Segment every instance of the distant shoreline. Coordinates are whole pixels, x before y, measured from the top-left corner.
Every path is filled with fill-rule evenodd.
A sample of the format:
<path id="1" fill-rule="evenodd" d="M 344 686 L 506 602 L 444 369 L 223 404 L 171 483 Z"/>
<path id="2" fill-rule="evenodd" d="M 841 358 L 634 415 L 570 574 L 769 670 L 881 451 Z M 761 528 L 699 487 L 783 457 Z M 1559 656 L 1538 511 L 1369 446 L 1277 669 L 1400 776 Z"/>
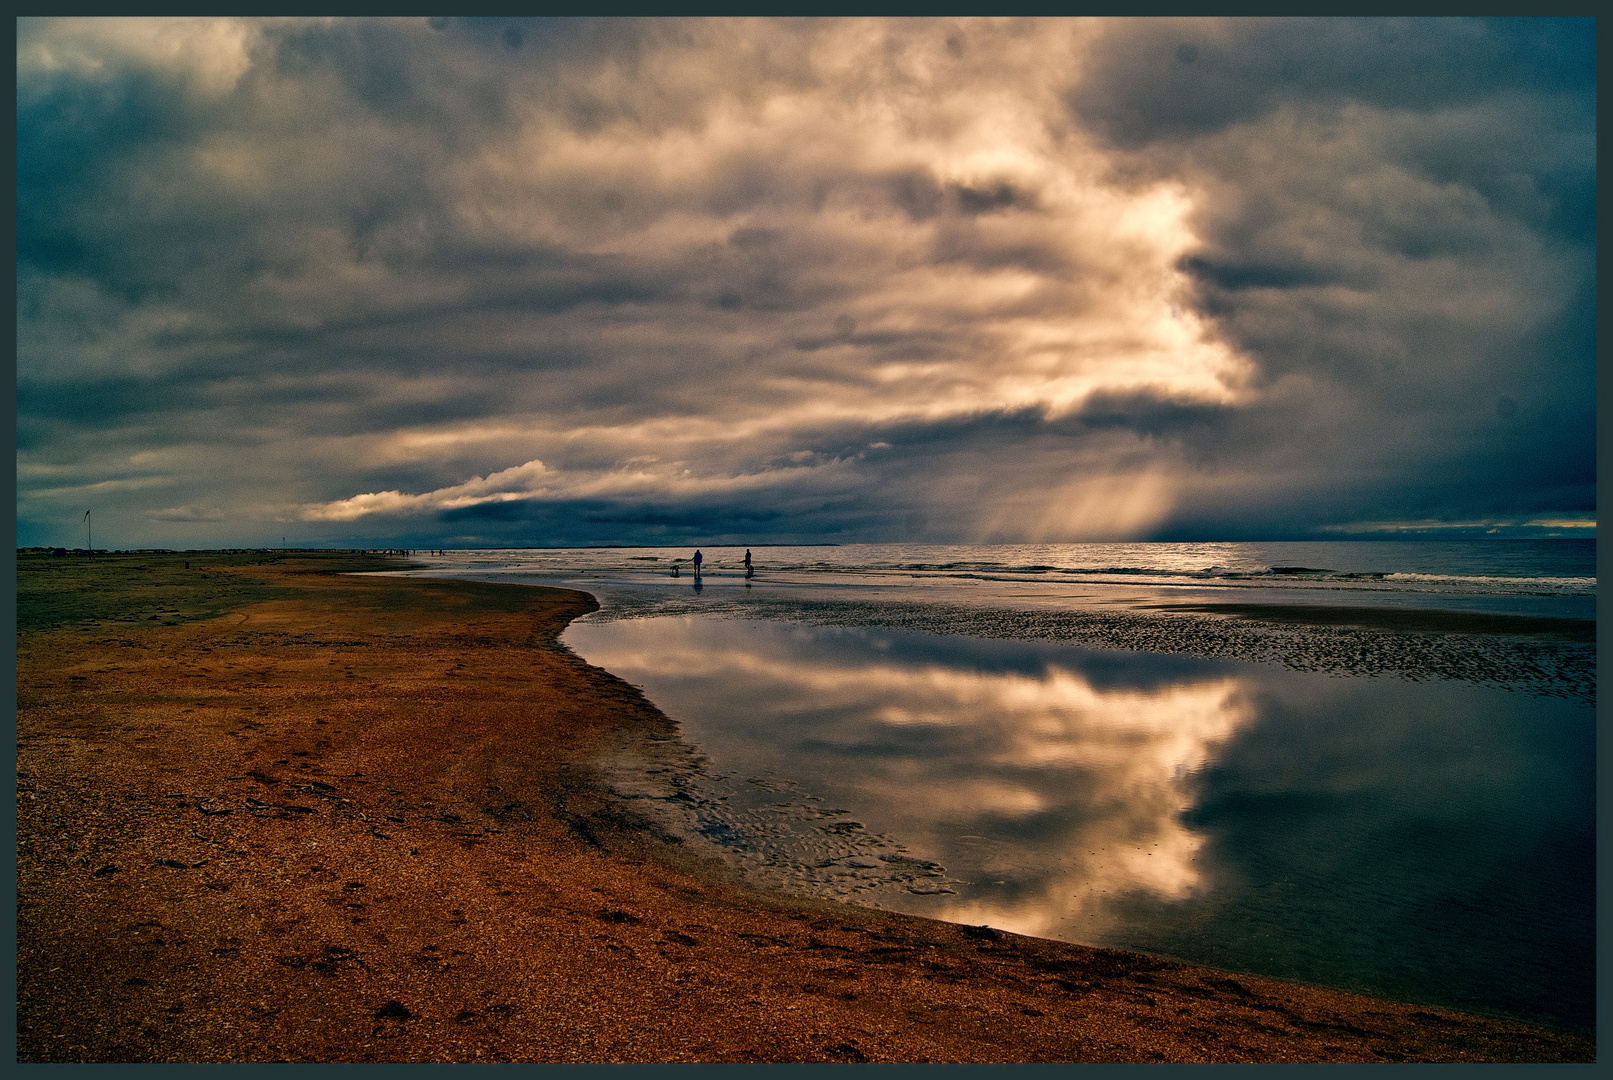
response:
<path id="1" fill-rule="evenodd" d="M 391 545 L 355 546 L 326 545 L 318 546 L 275 545 L 177 549 L 171 548 L 95 548 L 96 555 L 151 554 L 217 554 L 282 552 L 322 555 L 358 554 L 364 552 L 441 550 L 455 552 L 518 551 L 568 551 L 637 549 L 752 548 L 820 547 L 831 548 L 904 542 L 882 541 L 825 541 L 799 542 L 755 541 L 710 543 L 701 541 L 673 543 L 482 546 L 439 547 L 429 544 L 418 546 Z M 1360 535 L 1322 538 L 1282 538 L 1255 540 L 1206 539 L 1155 541 L 1114 541 L 1120 543 L 1172 545 L 1185 544 L 1258 544 L 1431 543 L 1526 544 L 1561 542 L 1595 544 L 1596 536 L 1491 537 L 1422 535 Z M 17 546 L 17 554 L 47 552 L 59 547 L 73 554 L 83 554 L 87 549 L 53 545 Z M 927 546 L 968 546 L 945 541 L 915 541 Z M 1001 546 L 1039 546 L 1043 544 L 1016 543 Z"/>

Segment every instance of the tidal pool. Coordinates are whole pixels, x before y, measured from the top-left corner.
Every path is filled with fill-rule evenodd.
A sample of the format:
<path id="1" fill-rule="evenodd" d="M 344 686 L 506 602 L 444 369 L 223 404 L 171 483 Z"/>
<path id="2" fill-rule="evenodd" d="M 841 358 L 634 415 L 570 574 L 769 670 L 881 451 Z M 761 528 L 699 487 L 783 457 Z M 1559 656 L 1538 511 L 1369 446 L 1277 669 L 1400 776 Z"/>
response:
<path id="1" fill-rule="evenodd" d="M 610 776 L 618 793 L 766 885 L 1022 933 L 1141 950 L 1207 964 L 1373 994 L 1589 1028 L 1594 1008 L 1594 706 L 1469 683 L 1320 675 L 1231 660 L 764 620 L 677 616 L 573 623 L 563 640 L 582 657 L 641 687 L 700 754 L 622 758 Z"/>

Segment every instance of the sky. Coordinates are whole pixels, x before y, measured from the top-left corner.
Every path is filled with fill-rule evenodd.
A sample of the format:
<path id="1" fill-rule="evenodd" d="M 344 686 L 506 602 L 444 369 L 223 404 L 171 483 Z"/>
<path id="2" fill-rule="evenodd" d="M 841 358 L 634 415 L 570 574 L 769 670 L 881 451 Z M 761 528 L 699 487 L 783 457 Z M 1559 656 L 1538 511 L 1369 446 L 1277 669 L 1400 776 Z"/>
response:
<path id="1" fill-rule="evenodd" d="M 792 19 L 514 20 L 482 19 L 20 19 L 17 25 L 17 544 L 82 546 L 90 510 L 96 547 L 347 546 L 449 547 L 911 541 L 960 543 L 1595 535 L 1595 28 L 1592 19 Z"/>

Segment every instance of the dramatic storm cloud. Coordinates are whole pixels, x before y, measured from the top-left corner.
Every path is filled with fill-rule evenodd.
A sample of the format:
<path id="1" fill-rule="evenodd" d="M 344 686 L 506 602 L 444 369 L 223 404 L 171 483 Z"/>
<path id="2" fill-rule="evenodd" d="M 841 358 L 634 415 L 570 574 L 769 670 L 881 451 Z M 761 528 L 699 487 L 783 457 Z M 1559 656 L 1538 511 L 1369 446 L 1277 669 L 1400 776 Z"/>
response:
<path id="1" fill-rule="evenodd" d="M 18 543 L 73 543 L 86 508 L 113 546 L 303 543 L 435 545 L 814 540 L 1047 540 L 1325 536 L 1416 529 L 1586 532 L 1594 516 L 1594 24 L 1587 20 L 651 20 L 61 20 L 21 20 L 18 35 Z"/>

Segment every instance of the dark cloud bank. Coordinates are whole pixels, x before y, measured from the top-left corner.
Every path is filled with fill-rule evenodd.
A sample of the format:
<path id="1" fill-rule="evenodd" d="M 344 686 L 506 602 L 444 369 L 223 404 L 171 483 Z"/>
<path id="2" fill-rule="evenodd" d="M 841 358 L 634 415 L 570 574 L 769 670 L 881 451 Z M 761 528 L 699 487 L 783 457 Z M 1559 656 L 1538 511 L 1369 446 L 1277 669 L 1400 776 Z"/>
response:
<path id="1" fill-rule="evenodd" d="M 73 543 L 85 508 L 116 547 L 260 543 L 535 544 L 907 540 L 1226 539 L 1363 535 L 1586 535 L 1594 513 L 1595 32 L 1591 20 L 630 21 L 450 20 L 133 23 L 24 19 L 18 35 L 18 543 Z"/>

